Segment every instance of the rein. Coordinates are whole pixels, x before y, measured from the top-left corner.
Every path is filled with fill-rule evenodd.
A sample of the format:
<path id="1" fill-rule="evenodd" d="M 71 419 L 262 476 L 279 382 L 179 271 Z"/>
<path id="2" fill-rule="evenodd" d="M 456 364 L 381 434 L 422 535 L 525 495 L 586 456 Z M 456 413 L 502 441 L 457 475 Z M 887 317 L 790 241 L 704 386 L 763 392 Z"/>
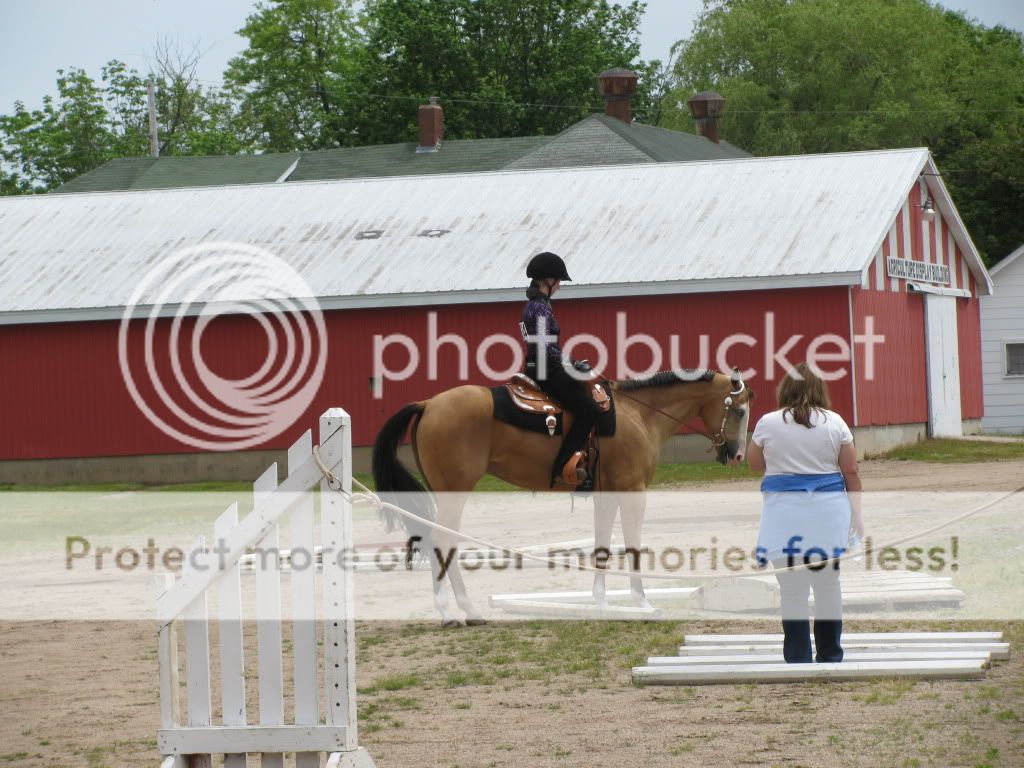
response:
<path id="1" fill-rule="evenodd" d="M 695 428 L 694 433 L 700 434 L 710 440 L 712 444 L 707 453 L 724 445 L 726 441 L 724 433 L 728 417 L 728 408 L 733 404 L 733 397 L 745 392 L 746 386 L 742 379 L 739 382 L 739 388 L 732 392 L 723 400 L 725 407 L 721 424 L 717 432 L 713 435 L 708 431 Z M 666 417 L 682 426 L 692 429 L 687 422 L 665 411 L 623 391 L 615 389 L 615 396 L 621 396 L 640 404 L 657 413 Z M 616 382 L 598 373 L 600 380 L 612 384 Z"/>

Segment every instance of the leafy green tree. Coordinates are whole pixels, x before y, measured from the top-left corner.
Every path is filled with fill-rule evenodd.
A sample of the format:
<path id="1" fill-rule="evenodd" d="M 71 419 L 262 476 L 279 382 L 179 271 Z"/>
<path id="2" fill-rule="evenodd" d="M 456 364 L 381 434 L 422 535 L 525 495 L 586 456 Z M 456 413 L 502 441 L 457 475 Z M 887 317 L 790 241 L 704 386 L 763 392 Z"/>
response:
<path id="1" fill-rule="evenodd" d="M 646 65 L 639 61 L 638 24 L 645 5 L 635 0 L 624 7 L 597 0 L 368 0 L 362 22 L 365 42 L 360 51 L 358 77 L 347 85 L 347 121 L 356 143 L 382 143 L 412 140 L 416 134 L 416 106 L 431 96 L 439 96 L 445 108 L 446 135 L 452 138 L 481 138 L 555 133 L 602 107 L 595 76 L 603 70 L 620 65 L 646 71 Z M 648 92 L 641 88 L 641 102 Z"/>
<path id="2" fill-rule="evenodd" d="M 16 102 L 14 114 L 0 116 L 0 161 L 13 169 L 14 185 L 5 185 L 5 191 L 17 191 L 35 187 L 52 188 L 99 165 L 111 156 L 113 137 L 109 129 L 103 93 L 83 70 L 73 69 L 68 71 L 58 70 L 58 98 L 44 97 L 42 109 L 28 111 L 22 102 Z"/>
<path id="3" fill-rule="evenodd" d="M 728 99 L 721 132 L 731 142 L 758 155 L 813 153 L 928 145 L 980 249 L 990 260 L 1001 258 L 1024 239 L 1024 128 L 1024 50 L 1021 33 L 984 27 L 923 0 L 708 0 L 692 37 L 679 43 L 674 87 L 663 103 L 661 125 L 680 130 L 694 130 L 685 102 L 694 92 L 713 88 Z"/>
<path id="4" fill-rule="evenodd" d="M 273 151 L 326 148 L 346 143 L 345 130 L 341 123 L 343 109 L 341 96 L 343 83 L 352 75 L 355 44 L 351 0 L 275 0 L 260 3 L 239 33 L 248 40 L 248 47 L 229 63 L 224 79 L 240 103 L 241 121 L 251 141 Z"/>
<path id="5" fill-rule="evenodd" d="M 194 68 L 157 56 L 158 72 L 146 78 L 117 60 L 103 67 L 99 84 L 80 68 L 57 72 L 57 97 L 45 96 L 41 109 L 29 110 L 19 101 L 12 115 L 0 115 L 0 194 L 18 194 L 52 189 L 116 157 L 146 156 L 149 150 L 147 83 L 151 76 L 155 84 L 160 154 L 234 154 L 252 149 L 239 126 L 235 103 L 223 92 L 202 89 L 195 79 Z"/>

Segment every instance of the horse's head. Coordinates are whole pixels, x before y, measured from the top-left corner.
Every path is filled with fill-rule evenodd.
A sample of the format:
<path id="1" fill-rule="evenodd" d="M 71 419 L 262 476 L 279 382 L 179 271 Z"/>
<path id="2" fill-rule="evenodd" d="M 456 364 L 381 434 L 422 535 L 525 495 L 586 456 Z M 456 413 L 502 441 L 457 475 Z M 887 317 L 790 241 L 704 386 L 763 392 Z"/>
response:
<path id="1" fill-rule="evenodd" d="M 716 374 L 713 382 L 711 400 L 702 408 L 701 415 L 716 450 L 716 459 L 724 465 L 734 461 L 742 461 L 745 455 L 749 418 L 749 403 L 754 397 L 753 391 L 747 387 L 738 370 L 734 368 L 731 374 Z"/>

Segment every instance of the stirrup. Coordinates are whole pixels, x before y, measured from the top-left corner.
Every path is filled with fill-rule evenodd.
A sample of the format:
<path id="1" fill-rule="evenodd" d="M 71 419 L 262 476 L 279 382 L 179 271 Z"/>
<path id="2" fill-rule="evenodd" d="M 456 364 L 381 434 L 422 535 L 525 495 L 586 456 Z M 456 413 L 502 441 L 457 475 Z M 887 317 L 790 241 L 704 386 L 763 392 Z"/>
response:
<path id="1" fill-rule="evenodd" d="M 561 473 L 561 479 L 568 485 L 574 488 L 584 481 L 587 477 L 587 473 L 584 467 L 579 465 L 583 456 L 583 451 L 576 451 L 569 457 L 564 466 Z"/>

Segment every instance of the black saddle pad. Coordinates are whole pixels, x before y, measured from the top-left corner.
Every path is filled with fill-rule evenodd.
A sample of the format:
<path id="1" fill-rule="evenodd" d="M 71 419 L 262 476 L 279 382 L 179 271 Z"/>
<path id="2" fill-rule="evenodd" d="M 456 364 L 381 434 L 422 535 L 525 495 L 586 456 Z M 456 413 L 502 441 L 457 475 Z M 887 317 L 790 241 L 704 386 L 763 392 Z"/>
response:
<path id="1" fill-rule="evenodd" d="M 545 414 L 525 413 L 515 406 L 505 386 L 491 387 L 495 419 L 518 428 L 533 432 L 548 434 Z M 602 383 L 611 400 L 611 406 L 607 412 L 601 414 L 597 423 L 597 434 L 602 437 L 614 436 L 616 427 L 615 404 L 611 396 L 611 388 L 607 382 Z M 563 424 L 562 413 L 555 415 L 556 421 L 555 435 L 563 435 Z"/>

